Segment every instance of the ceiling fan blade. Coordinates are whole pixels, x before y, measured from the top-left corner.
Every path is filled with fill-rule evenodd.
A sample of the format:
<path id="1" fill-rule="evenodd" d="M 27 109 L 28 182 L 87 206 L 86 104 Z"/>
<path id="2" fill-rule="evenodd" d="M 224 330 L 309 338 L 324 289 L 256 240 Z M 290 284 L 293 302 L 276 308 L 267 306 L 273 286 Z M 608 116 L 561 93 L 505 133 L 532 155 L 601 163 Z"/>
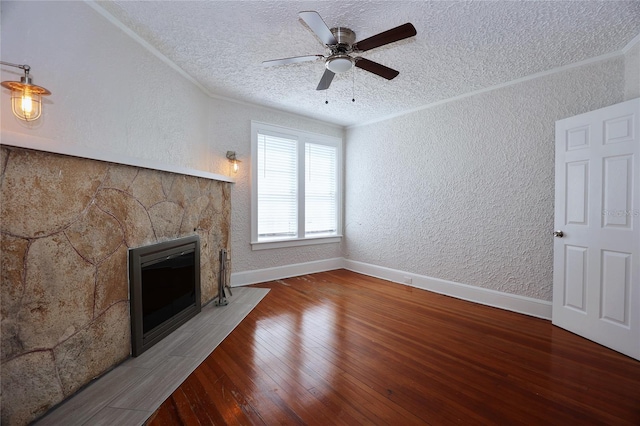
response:
<path id="1" fill-rule="evenodd" d="M 300 18 L 304 20 L 304 21 L 325 45 L 334 45 L 338 43 L 330 30 L 321 17 L 317 12 L 313 11 L 303 11 L 299 13 Z"/>
<path id="2" fill-rule="evenodd" d="M 389 68 L 381 64 L 369 60 L 364 58 L 356 58 L 355 66 L 380 76 L 388 80 L 392 79 L 399 75 L 399 71 Z"/>
<path id="3" fill-rule="evenodd" d="M 309 55 L 305 56 L 302 56 L 286 58 L 264 61 L 262 63 L 263 67 L 275 66 L 303 62 L 316 60 L 318 58 L 322 58 L 322 55 Z"/>
<path id="4" fill-rule="evenodd" d="M 416 35 L 417 33 L 415 28 L 411 23 L 407 23 L 394 28 L 362 40 L 353 45 L 353 49 L 359 51 L 365 51 L 391 43 L 405 39 Z"/>
<path id="5" fill-rule="evenodd" d="M 327 69 L 326 69 L 316 89 L 317 90 L 324 90 L 328 89 L 335 75 L 336 74 L 331 71 Z"/>

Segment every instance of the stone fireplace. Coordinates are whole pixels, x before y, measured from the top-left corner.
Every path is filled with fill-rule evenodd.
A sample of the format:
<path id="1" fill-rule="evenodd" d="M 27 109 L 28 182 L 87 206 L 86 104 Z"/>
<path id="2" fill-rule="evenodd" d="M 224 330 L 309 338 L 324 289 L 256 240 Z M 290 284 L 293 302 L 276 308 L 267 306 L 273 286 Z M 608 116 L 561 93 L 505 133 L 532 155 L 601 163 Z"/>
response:
<path id="1" fill-rule="evenodd" d="M 13 147 L 1 146 L 0 150 L 1 256 L 1 302 L 2 424 L 11 425 L 29 423 L 94 379 L 129 357 L 131 352 L 127 255 L 128 249 L 196 234 L 201 243 L 201 303 L 205 304 L 217 296 L 218 253 L 229 245 L 230 215 L 230 183 L 206 178 Z"/>

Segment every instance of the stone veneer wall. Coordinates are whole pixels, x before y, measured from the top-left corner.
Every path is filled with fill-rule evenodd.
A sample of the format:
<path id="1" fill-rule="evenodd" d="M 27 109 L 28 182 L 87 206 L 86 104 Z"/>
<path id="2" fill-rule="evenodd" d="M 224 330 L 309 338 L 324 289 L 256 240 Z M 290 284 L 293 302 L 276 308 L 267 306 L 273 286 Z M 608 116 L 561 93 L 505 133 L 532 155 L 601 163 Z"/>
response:
<path id="1" fill-rule="evenodd" d="M 217 296 L 218 252 L 229 245 L 230 213 L 230 183 L 202 178 L 4 146 L 0 148 L 1 256 L 1 410 L 2 425 L 22 425 L 31 421 L 131 355 L 127 257 L 127 249 L 197 233 L 201 239 L 201 280 L 203 305 Z"/>

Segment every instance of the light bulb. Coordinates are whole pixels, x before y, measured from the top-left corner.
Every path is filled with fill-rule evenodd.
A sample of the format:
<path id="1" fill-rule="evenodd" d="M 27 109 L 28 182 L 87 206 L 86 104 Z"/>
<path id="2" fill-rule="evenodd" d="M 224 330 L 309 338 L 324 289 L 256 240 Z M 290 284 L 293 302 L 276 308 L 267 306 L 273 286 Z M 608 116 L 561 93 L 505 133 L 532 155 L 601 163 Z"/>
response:
<path id="1" fill-rule="evenodd" d="M 24 90 L 13 90 L 11 95 L 12 101 L 12 110 L 15 116 L 24 121 L 32 121 L 38 119 L 41 114 L 41 97 L 39 94 L 32 91 L 22 89 Z"/>
<path id="2" fill-rule="evenodd" d="M 227 151 L 226 153 L 226 157 L 231 164 L 232 169 L 234 173 L 238 172 L 239 167 L 238 162 L 239 164 L 240 160 L 237 160 L 236 153 L 235 151 Z"/>
<path id="3" fill-rule="evenodd" d="M 23 113 L 23 116 L 30 116 L 32 112 L 33 108 L 33 101 L 31 96 L 29 93 L 25 91 L 22 96 L 21 99 L 21 109 Z"/>

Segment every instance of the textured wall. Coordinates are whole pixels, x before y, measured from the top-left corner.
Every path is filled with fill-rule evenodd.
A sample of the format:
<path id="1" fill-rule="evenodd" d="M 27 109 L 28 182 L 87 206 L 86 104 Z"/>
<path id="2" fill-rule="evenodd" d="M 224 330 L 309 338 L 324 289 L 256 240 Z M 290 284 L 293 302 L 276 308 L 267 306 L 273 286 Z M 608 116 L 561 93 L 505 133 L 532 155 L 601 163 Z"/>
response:
<path id="1" fill-rule="evenodd" d="M 341 257 L 341 245 L 337 243 L 278 249 L 252 251 L 250 243 L 251 231 L 251 191 L 250 186 L 251 120 L 263 121 L 270 124 L 284 126 L 343 138 L 343 127 L 327 125 L 321 122 L 302 118 L 291 114 L 254 106 L 234 103 L 212 98 L 211 132 L 213 143 L 235 151 L 242 162 L 238 173 L 233 175 L 227 161 L 225 174 L 235 176 L 236 182 L 232 188 L 232 212 L 231 253 L 234 272 L 247 271 L 332 258 Z"/>
<path id="2" fill-rule="evenodd" d="M 31 66 L 35 84 L 41 84 L 52 92 L 43 108 L 43 118 L 33 125 L 26 125 L 12 116 L 7 90 L 1 90 L 2 130 L 46 138 L 62 144 L 71 144 L 114 153 L 125 156 L 149 159 L 216 173 L 223 173 L 213 168 L 214 158 L 225 154 L 210 146 L 208 131 L 209 109 L 209 97 L 83 2 L 70 1 L 60 2 L 20 2 L 2 1 L 1 32 L 2 59 L 11 62 L 27 63 Z M 20 76 L 10 68 L 2 67 L 2 80 L 15 80 Z"/>
<path id="3" fill-rule="evenodd" d="M 640 97 L 640 40 L 638 40 L 625 55 L 625 100 L 636 99 L 634 98 Z"/>
<path id="4" fill-rule="evenodd" d="M 559 119 L 620 102 L 624 88 L 624 59 L 620 57 L 459 100 L 372 125 L 347 129 L 346 142 L 346 201 L 345 258 L 433 277 L 551 301 L 554 187 L 554 122 Z"/>
<path id="5" fill-rule="evenodd" d="M 130 329 L 127 254 L 129 248 L 196 234 L 201 239 L 201 295 L 203 304 L 217 296 L 218 254 L 222 248 L 228 248 L 230 223 L 230 184 L 207 179 L 40 152 L 2 147 L 0 151 L 1 249 L 1 300 L 2 424 L 18 425 L 27 423 L 130 355 Z"/>

